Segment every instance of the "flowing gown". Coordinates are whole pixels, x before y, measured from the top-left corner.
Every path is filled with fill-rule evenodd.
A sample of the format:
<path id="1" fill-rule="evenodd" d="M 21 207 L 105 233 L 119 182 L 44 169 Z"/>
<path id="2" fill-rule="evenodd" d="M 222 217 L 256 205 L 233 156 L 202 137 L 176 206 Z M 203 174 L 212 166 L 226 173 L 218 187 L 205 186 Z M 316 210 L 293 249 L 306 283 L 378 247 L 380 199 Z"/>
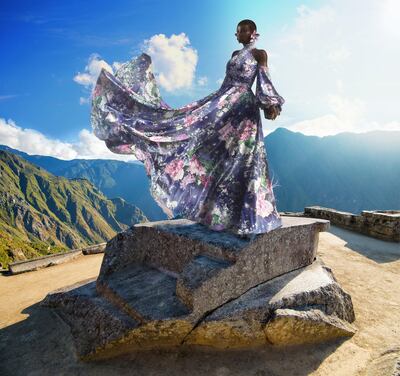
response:
<path id="1" fill-rule="evenodd" d="M 92 94 L 91 121 L 94 134 L 105 143 L 110 151 L 120 154 L 132 154 L 144 164 L 150 183 L 151 195 L 169 218 L 186 218 L 202 224 L 215 231 L 225 231 L 243 236 L 268 232 L 282 226 L 282 221 L 277 209 L 265 151 L 260 110 L 275 106 L 281 107 L 284 101 L 274 88 L 267 67 L 259 65 L 251 53 L 254 42 L 245 46 L 227 62 L 225 78 L 220 88 L 203 98 L 176 109 L 169 106 L 161 97 L 152 69 L 151 57 L 144 53 L 123 64 L 113 75 L 102 68 Z M 256 94 L 250 89 L 257 77 Z"/>

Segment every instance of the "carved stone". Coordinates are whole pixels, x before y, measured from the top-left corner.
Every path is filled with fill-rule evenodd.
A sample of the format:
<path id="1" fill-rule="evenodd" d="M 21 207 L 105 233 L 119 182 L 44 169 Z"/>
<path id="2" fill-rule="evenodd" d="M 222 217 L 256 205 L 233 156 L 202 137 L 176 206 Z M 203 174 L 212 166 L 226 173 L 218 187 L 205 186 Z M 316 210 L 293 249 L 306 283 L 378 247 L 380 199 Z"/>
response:
<path id="1" fill-rule="evenodd" d="M 246 347 L 261 345 L 302 343 L 352 335 L 355 330 L 349 323 L 355 320 L 350 296 L 342 290 L 329 268 L 316 259 L 319 232 L 329 228 L 329 220 L 284 216 L 282 228 L 251 238 L 244 238 L 225 232 L 215 232 L 200 224 L 187 220 L 172 220 L 137 224 L 108 241 L 99 277 L 49 293 L 41 304 L 52 307 L 70 324 L 79 357 L 86 360 L 109 357 L 130 351 L 179 346 L 210 346 L 215 348 Z"/>

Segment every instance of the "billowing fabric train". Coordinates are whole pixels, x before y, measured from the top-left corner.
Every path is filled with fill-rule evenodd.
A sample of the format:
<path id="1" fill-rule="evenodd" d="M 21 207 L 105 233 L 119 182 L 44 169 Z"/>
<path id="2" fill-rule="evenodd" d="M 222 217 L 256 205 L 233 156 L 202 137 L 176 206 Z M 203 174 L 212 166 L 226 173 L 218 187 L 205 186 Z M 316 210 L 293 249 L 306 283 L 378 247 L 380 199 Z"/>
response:
<path id="1" fill-rule="evenodd" d="M 225 231 L 240 235 L 265 233 L 283 225 L 277 210 L 272 183 L 270 179 L 264 144 L 260 110 L 275 106 L 281 108 L 285 100 L 275 90 L 267 67 L 259 65 L 251 53 L 254 43 L 245 46 L 227 62 L 225 79 L 219 89 L 205 97 L 179 108 L 171 108 L 161 97 L 152 69 L 151 57 L 144 53 L 123 64 L 114 75 L 102 68 L 92 95 L 91 122 L 94 133 L 112 152 L 120 154 L 131 154 L 143 162 L 150 181 L 151 194 L 169 218 L 186 218 L 202 224 L 216 231 Z M 255 95 L 251 88 L 257 77 Z"/>

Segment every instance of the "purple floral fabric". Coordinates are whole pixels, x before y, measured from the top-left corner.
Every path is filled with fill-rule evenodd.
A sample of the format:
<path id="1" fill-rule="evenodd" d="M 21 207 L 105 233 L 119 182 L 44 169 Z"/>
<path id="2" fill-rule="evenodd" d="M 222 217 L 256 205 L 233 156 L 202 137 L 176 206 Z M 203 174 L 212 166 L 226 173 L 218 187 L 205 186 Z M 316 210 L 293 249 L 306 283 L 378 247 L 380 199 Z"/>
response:
<path id="1" fill-rule="evenodd" d="M 251 53 L 253 43 L 244 47 L 227 62 L 225 78 L 220 88 L 203 98 L 176 109 L 172 108 L 162 100 L 152 69 L 151 57 L 144 53 L 124 64 L 113 75 L 102 68 L 93 92 L 91 112 L 91 123 L 95 135 L 103 141 L 113 153 L 135 155 L 137 159 L 143 162 L 150 181 L 151 194 L 169 218 L 182 217 L 201 223 L 216 231 L 226 231 L 241 235 L 268 232 L 283 225 L 277 209 L 264 146 L 260 109 L 283 105 L 284 99 L 276 92 L 267 68 L 259 65 Z M 257 77 L 256 94 L 250 89 Z"/>

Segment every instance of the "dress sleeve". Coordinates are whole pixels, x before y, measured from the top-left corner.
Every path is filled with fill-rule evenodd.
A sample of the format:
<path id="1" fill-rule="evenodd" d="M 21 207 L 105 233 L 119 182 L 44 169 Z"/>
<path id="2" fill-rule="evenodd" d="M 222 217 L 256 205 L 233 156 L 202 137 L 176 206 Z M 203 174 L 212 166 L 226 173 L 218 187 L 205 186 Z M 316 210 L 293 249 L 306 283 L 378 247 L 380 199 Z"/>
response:
<path id="1" fill-rule="evenodd" d="M 263 110 L 268 108 L 272 106 L 277 106 L 281 111 L 281 107 L 285 102 L 284 98 L 280 96 L 274 87 L 271 81 L 271 77 L 267 66 L 258 65 L 257 72 L 256 94 L 255 94 L 258 107 Z"/>

